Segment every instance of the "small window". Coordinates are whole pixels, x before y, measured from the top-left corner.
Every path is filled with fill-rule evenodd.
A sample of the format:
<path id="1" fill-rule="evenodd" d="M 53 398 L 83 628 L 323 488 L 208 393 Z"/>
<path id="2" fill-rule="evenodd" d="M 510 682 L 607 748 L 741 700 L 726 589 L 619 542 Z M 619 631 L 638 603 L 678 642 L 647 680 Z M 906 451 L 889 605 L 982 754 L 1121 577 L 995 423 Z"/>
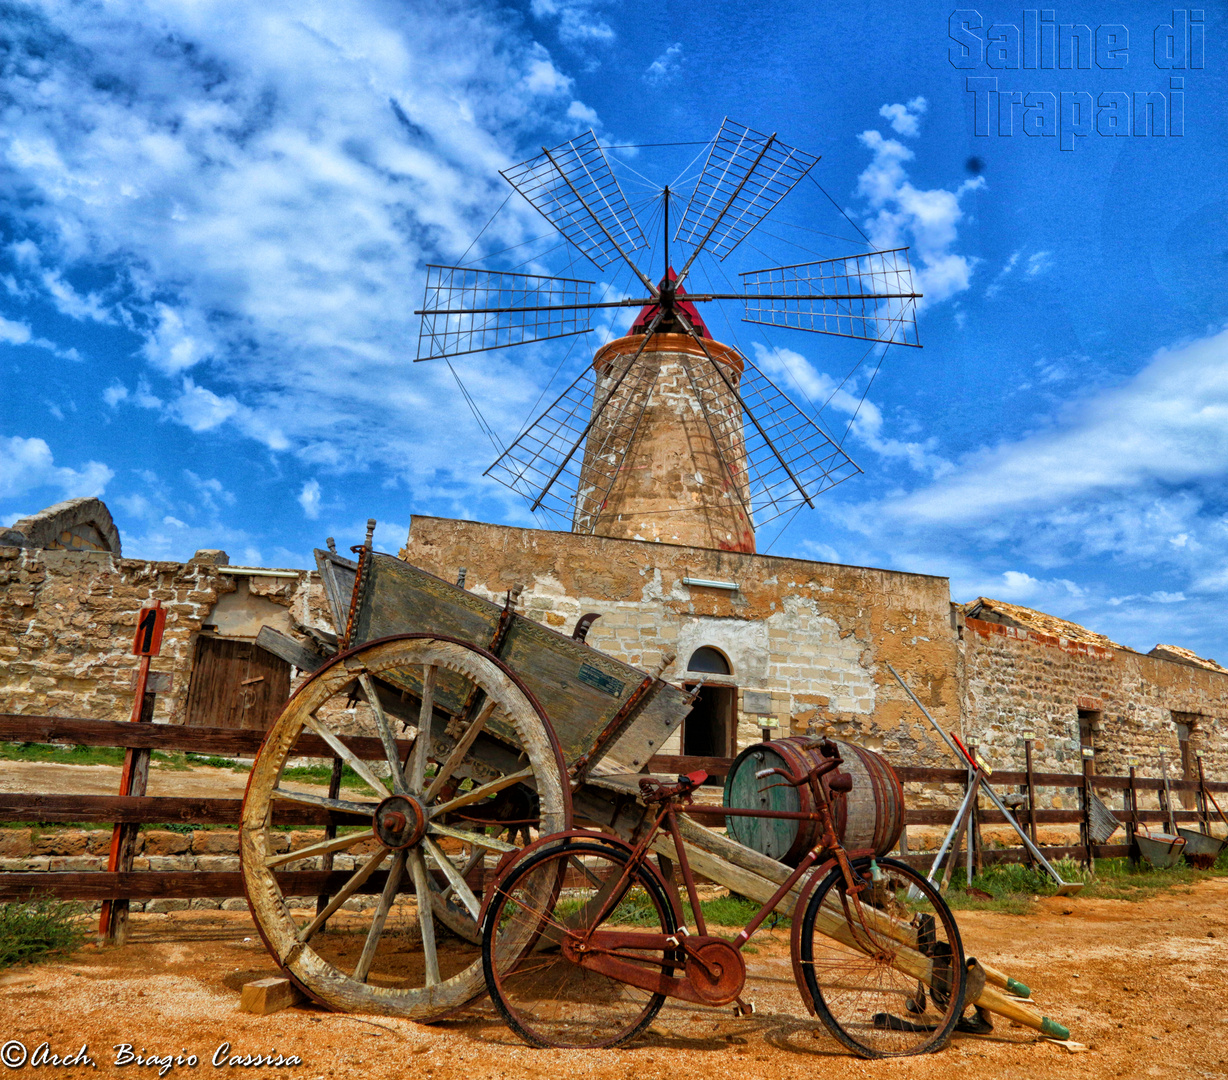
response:
<path id="1" fill-rule="evenodd" d="M 688 663 L 688 670 L 692 672 L 698 672 L 725 675 L 731 674 L 731 669 L 728 661 L 722 653 L 713 647 L 704 646 L 699 648 L 692 654 Z"/>

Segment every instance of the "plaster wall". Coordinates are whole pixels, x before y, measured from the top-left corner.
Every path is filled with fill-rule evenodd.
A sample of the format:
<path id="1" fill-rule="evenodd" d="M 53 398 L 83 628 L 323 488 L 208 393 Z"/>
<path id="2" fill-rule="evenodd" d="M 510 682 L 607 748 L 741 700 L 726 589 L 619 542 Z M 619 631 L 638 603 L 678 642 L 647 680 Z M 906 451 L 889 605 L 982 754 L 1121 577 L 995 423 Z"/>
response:
<path id="1" fill-rule="evenodd" d="M 880 748 L 898 762 L 940 764 L 947 755 L 884 666 L 892 662 L 943 725 L 959 729 L 958 648 L 950 626 L 948 582 L 943 578 L 667 544 L 605 538 L 415 516 L 402 557 L 449 581 L 465 565 L 468 589 L 497 601 L 515 584 L 523 585 L 522 613 L 567 633 L 585 612 L 602 613 L 588 634 L 589 644 L 641 668 L 653 669 L 667 650 L 678 654 L 663 677 L 683 682 L 688 658 L 701 645 L 714 646 L 730 658 L 739 691 L 738 746 L 761 739 L 761 716 L 744 711 L 744 691 L 757 691 L 770 695 L 772 723 L 786 733 L 829 733 Z M 736 582 L 736 591 L 687 584 L 684 578 Z"/>

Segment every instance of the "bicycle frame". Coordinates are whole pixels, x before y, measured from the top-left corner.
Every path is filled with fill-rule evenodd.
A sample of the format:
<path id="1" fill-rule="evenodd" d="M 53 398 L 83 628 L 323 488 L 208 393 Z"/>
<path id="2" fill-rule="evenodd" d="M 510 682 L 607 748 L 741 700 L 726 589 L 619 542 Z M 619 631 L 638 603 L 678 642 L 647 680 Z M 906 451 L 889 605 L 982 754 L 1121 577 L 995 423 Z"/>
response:
<path id="1" fill-rule="evenodd" d="M 804 776 L 787 777 L 794 786 L 809 782 L 817 809 L 812 812 L 772 811 L 725 808 L 726 815 L 819 821 L 822 828 L 820 840 L 731 942 L 709 935 L 686 850 L 677 826 L 677 814 L 703 812 L 689 805 L 689 794 L 665 797 L 654 820 L 633 848 L 620 876 L 590 921 L 594 928 L 564 944 L 564 952 L 577 964 L 643 989 L 700 1004 L 719 1005 L 738 999 L 745 982 L 745 969 L 739 953 L 770 914 L 801 880 L 813 871 L 816 882 L 834 866 L 840 865 L 848 893 L 855 896 L 866 887 L 853 873 L 847 853 L 836 835 L 828 798 L 818 779 L 841 763 L 838 758 L 820 765 Z M 688 931 L 678 910 L 679 929 L 672 935 L 598 929 L 622 899 L 624 885 L 640 866 L 653 872 L 647 857 L 652 844 L 661 831 L 670 836 L 695 922 L 696 934 Z M 658 951 L 677 948 L 686 959 L 682 978 L 633 963 L 636 952 Z"/>

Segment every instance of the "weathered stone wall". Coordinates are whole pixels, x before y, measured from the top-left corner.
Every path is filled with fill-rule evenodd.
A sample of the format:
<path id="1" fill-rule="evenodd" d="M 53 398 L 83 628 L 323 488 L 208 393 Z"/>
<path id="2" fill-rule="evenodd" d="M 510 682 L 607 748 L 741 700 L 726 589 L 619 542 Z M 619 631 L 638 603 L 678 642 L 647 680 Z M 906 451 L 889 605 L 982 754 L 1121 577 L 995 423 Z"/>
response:
<path id="1" fill-rule="evenodd" d="M 130 653 L 138 609 L 157 598 L 168 611 L 161 654 L 151 662 L 151 670 L 174 673 L 172 692 L 158 695 L 154 721 L 182 723 L 197 637 L 220 609 L 223 623 L 228 615 L 226 598 L 244 590 L 304 624 L 331 627 L 318 577 L 301 570 L 295 577 L 243 577 L 230 568 L 203 561 L 184 563 L 124 559 L 108 553 L 0 547 L 0 711 L 126 721 L 132 708 L 132 677 L 139 661 Z"/>
<path id="2" fill-rule="evenodd" d="M 946 764 L 949 756 L 889 674 L 886 662 L 895 666 L 943 725 L 958 729 L 960 718 L 956 639 L 950 625 L 948 582 L 943 578 L 665 544 L 603 538 L 415 516 L 403 558 L 450 581 L 461 566 L 467 567 L 467 588 L 498 602 L 516 583 L 525 586 L 520 611 L 549 626 L 568 632 L 583 613 L 601 612 L 587 639 L 594 647 L 642 668 L 652 669 L 670 649 L 678 655 L 663 677 L 680 682 L 691 653 L 701 645 L 715 646 L 730 659 L 739 691 L 739 747 L 761 738 L 760 718 L 744 711 L 746 690 L 770 694 L 773 723 L 787 733 L 827 732 L 885 752 L 893 763 Z M 736 582 L 736 592 L 686 584 L 683 578 Z"/>
<path id="3" fill-rule="evenodd" d="M 1099 713 L 1099 728 L 1094 734 L 1096 772 L 1107 775 L 1126 775 L 1130 758 L 1137 759 L 1139 776 L 1159 777 L 1159 752 L 1166 752 L 1170 779 L 1181 778 L 1181 756 L 1172 713 L 1191 713 L 1200 717 L 1191 730 L 1191 746 L 1202 750 L 1208 779 L 1228 777 L 1228 674 L 1118 648 L 1106 648 L 1037 632 L 968 618 L 961 629 L 965 671 L 965 725 L 995 768 L 1023 768 L 1023 731 L 1035 731 L 1033 758 L 1036 771 L 1079 773 L 1082 769 L 1078 710 Z M 1075 805 L 1074 791 L 1052 793 L 1052 805 Z"/>

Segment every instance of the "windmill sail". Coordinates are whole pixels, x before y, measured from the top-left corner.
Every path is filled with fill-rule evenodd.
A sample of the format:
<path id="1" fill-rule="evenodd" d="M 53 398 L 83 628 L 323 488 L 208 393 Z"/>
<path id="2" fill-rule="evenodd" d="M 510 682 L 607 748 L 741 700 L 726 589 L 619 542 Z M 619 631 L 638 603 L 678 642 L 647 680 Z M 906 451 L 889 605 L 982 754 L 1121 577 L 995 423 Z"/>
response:
<path id="1" fill-rule="evenodd" d="M 688 365 L 697 399 L 706 414 L 725 463 L 736 474 L 738 463 L 745 461 L 744 489 L 748 492 L 749 512 L 757 528 L 801 505 L 812 505 L 815 497 L 861 471 L 854 461 L 762 372 L 744 356 L 739 355 L 745 368 L 736 381 L 710 358 L 692 360 Z M 741 408 L 721 407 L 731 394 Z"/>
<path id="2" fill-rule="evenodd" d="M 916 322 L 916 302 L 921 296 L 914 290 L 907 248 L 903 248 L 742 273 L 745 309 L 744 321 L 880 342 L 920 347 Z"/>
<path id="3" fill-rule="evenodd" d="M 594 306 L 591 302 L 592 281 L 434 265 L 428 265 L 417 360 L 461 355 L 589 332 Z"/>
<path id="4" fill-rule="evenodd" d="M 629 252 L 648 246 L 647 242 L 595 135 L 591 130 L 585 135 L 555 147 L 500 174 L 574 246 L 602 271 L 618 259 L 629 261 Z"/>
<path id="5" fill-rule="evenodd" d="M 639 349 L 632 354 L 617 356 L 599 369 L 591 365 L 537 418 L 487 470 L 486 474 L 525 497 L 532 507 L 578 531 L 592 532 L 591 526 L 620 469 L 646 405 L 656 373 L 654 366 L 639 361 L 651 334 L 646 334 Z"/>
<path id="6" fill-rule="evenodd" d="M 675 235 L 676 239 L 699 248 L 706 248 L 719 259 L 725 259 L 820 159 L 788 146 L 771 135 L 760 133 L 726 118 L 723 122 Z"/>

